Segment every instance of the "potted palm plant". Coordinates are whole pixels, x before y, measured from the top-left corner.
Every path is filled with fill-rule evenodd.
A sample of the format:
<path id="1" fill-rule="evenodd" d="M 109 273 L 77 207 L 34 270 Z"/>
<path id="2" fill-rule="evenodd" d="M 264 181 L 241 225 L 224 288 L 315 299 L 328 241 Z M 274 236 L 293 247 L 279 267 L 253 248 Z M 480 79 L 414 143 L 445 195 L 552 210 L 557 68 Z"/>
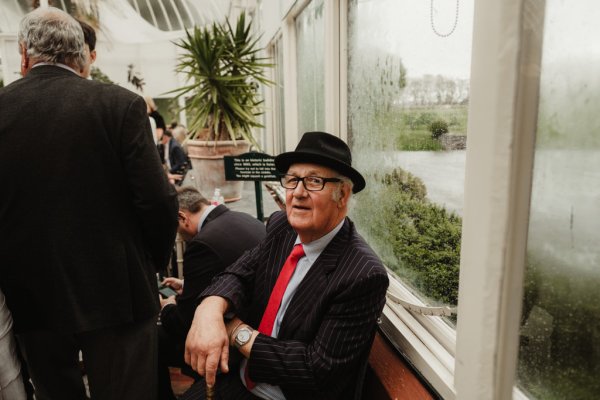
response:
<path id="1" fill-rule="evenodd" d="M 259 84 L 272 84 L 265 76 L 265 68 L 271 67 L 266 58 L 260 56 L 259 38 L 253 36 L 251 22 L 247 22 L 245 14 L 241 13 L 234 28 L 227 22 L 223 24 L 215 23 L 202 28 L 194 27 L 193 31 L 186 31 L 186 37 L 175 44 L 183 50 L 175 70 L 186 77 L 186 85 L 173 91 L 177 97 L 184 96 L 190 134 L 187 141 L 189 156 L 191 160 L 198 189 L 208 196 L 219 186 L 226 201 L 235 201 L 241 197 L 242 182 L 225 182 L 224 175 L 223 156 L 240 154 L 248 151 L 251 146 L 259 147 L 253 135 L 253 128 L 262 127 L 258 118 L 263 112 L 261 108 L 262 102 L 259 95 Z"/>

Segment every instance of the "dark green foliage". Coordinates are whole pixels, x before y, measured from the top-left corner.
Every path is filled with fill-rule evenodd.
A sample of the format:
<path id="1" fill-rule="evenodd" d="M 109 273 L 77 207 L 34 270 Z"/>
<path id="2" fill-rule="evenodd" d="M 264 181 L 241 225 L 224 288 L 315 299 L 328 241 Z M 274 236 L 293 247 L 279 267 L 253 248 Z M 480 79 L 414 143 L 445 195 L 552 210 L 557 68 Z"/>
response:
<path id="1" fill-rule="evenodd" d="M 448 212 L 443 208 L 426 200 L 426 188 L 419 179 L 399 168 L 380 177 L 373 176 L 373 180 L 382 183 L 368 186 L 362 198 L 378 199 L 374 202 L 361 202 L 356 212 L 355 217 L 365 235 L 389 268 L 435 303 L 457 304 L 461 232 L 462 219 L 455 214 Z"/>
<path id="2" fill-rule="evenodd" d="M 389 187 L 395 188 L 406 194 L 415 200 L 425 201 L 427 194 L 427 190 L 421 179 L 400 168 L 396 168 L 389 173 L 384 174 L 381 178 L 376 174 L 373 178 Z"/>
<path id="3" fill-rule="evenodd" d="M 404 194 L 395 196 L 396 203 L 391 212 L 397 223 L 389 227 L 395 256 L 399 261 L 400 267 L 416 273 L 414 284 L 420 291 L 430 298 L 447 304 L 457 304 L 458 290 L 458 276 L 460 256 L 461 221 L 456 215 L 450 214 L 442 207 L 410 197 Z"/>
<path id="4" fill-rule="evenodd" d="M 90 75 L 93 80 L 102 82 L 107 83 L 115 83 L 97 67 L 92 66 L 90 71 Z"/>
<path id="5" fill-rule="evenodd" d="M 5 86 L 4 85 L 3 79 L 0 79 L 0 88 Z"/>
<path id="6" fill-rule="evenodd" d="M 433 138 L 438 139 L 441 135 L 449 132 L 448 128 L 448 124 L 445 120 L 441 119 L 438 119 L 430 123 L 429 129 Z"/>
<path id="7" fill-rule="evenodd" d="M 242 137 L 258 147 L 251 130 L 256 127 L 262 127 L 257 118 L 262 114 L 261 106 L 262 102 L 259 95 L 259 84 L 272 84 L 265 76 L 265 68 L 273 66 L 264 58 L 257 57 L 260 50 L 258 38 L 253 37 L 251 25 L 242 12 L 234 29 L 229 23 L 220 26 L 217 22 L 203 28 L 194 27 L 193 31 L 186 31 L 186 38 L 175 44 L 183 50 L 176 71 L 185 74 L 188 79 L 188 84 L 171 92 L 187 98 L 185 109 L 190 117 L 189 128 L 193 139 L 204 127 L 208 128 L 208 140 L 234 140 Z"/>

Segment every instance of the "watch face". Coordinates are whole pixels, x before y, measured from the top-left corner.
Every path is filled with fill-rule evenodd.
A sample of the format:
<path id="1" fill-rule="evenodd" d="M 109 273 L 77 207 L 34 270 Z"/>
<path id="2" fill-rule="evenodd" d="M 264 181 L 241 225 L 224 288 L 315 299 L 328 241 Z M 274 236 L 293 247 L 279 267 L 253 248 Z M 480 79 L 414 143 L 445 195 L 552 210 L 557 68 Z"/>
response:
<path id="1" fill-rule="evenodd" d="M 249 340 L 251 336 L 251 332 L 250 332 L 246 329 L 242 329 L 238 332 L 237 336 L 237 340 L 240 342 L 245 343 Z"/>

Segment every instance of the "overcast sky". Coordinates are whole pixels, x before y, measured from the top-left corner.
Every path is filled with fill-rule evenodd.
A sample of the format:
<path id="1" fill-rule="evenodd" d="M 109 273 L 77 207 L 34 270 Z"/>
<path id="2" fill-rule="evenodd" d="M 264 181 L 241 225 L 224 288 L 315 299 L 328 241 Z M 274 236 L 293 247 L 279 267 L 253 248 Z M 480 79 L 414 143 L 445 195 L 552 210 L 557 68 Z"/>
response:
<path id="1" fill-rule="evenodd" d="M 456 17 L 457 0 L 434 0 L 432 9 L 430 0 L 359 0 L 357 22 L 360 26 L 360 33 L 361 46 L 376 47 L 399 54 L 406 68 L 409 77 L 421 76 L 425 74 L 442 75 L 459 78 L 468 78 L 470 73 L 473 14 L 473 0 L 460 0 L 456 28 L 448 37 L 440 37 L 435 33 L 431 23 L 431 13 L 432 11 L 435 30 L 442 35 L 448 34 L 453 28 Z"/>

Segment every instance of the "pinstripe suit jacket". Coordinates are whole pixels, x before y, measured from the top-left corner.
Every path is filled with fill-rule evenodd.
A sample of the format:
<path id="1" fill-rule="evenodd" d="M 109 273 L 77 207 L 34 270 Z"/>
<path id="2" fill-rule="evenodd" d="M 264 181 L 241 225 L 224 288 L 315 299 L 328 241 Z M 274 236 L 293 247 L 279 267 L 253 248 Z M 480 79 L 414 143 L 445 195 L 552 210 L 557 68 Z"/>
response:
<path id="1" fill-rule="evenodd" d="M 250 377 L 256 382 L 265 382 L 280 386 L 287 399 L 331 399 L 352 397 L 358 379 L 362 379 L 362 368 L 370 349 L 376 328 L 376 322 L 384 306 L 388 280 L 386 271 L 378 257 L 356 231 L 353 223 L 347 218 L 342 228 L 314 263 L 292 299 L 281 324 L 278 339 L 260 334 L 255 340 L 248 363 Z M 242 319 L 254 327 L 258 326 L 279 272 L 291 250 L 297 235 L 288 222 L 284 212 L 278 212 L 271 217 L 265 240 L 216 277 L 203 296 L 218 295 L 228 299 L 236 311 L 246 310 Z"/>

